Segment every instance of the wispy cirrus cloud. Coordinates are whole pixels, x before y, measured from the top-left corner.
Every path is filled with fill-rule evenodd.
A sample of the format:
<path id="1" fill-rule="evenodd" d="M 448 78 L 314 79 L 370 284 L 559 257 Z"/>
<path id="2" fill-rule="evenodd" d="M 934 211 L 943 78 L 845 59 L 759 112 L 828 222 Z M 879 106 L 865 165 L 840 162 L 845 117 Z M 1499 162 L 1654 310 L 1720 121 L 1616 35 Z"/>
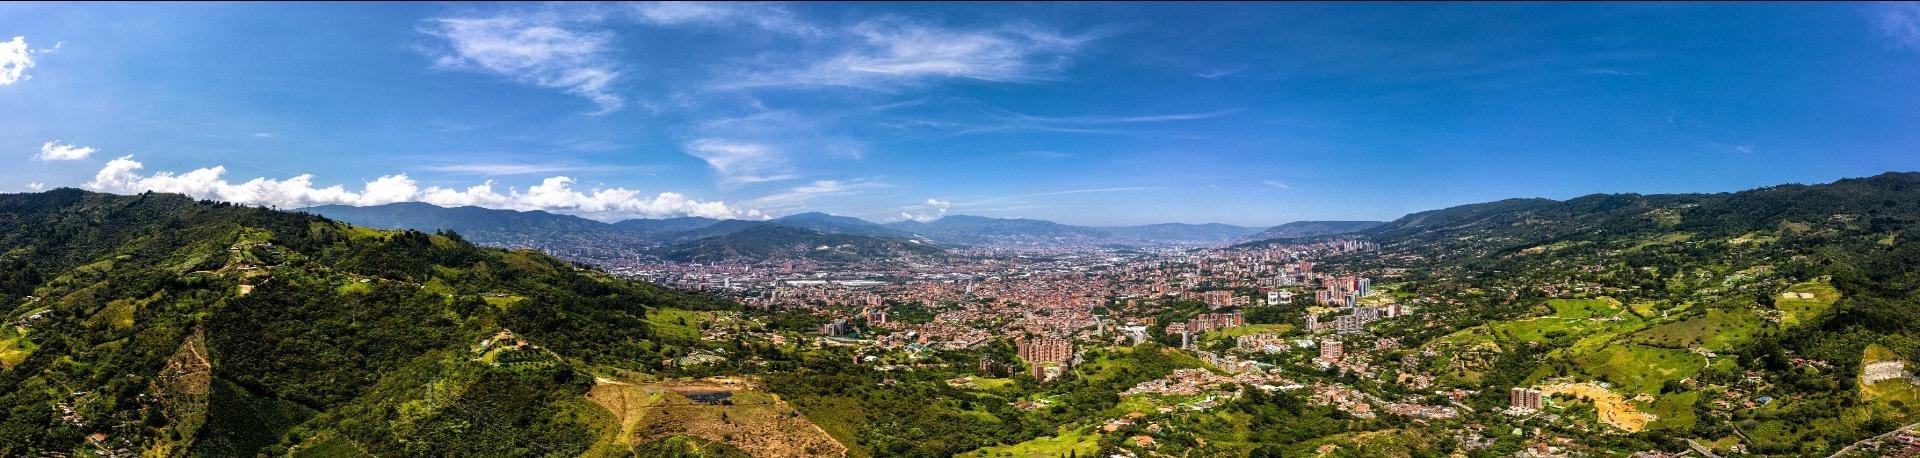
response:
<path id="1" fill-rule="evenodd" d="M 1207 112 L 1179 113 L 1121 116 L 1081 116 L 1059 117 L 1039 116 L 1003 110 L 991 110 L 987 121 L 953 131 L 950 135 L 961 135 L 1016 131 L 1105 134 L 1138 133 L 1138 129 L 1118 127 L 1123 125 L 1179 122 L 1212 119 L 1234 115 L 1242 110 L 1233 109 Z"/>
<path id="2" fill-rule="evenodd" d="M 406 174 L 384 175 L 365 183 L 356 191 L 341 185 L 316 185 L 313 174 L 301 174 L 286 179 L 256 178 L 241 182 L 226 180 L 227 169 L 223 166 L 201 168 L 182 173 L 161 171 L 148 174 L 140 172 L 146 166 L 127 155 L 108 162 L 84 187 L 101 192 L 136 193 L 149 191 L 179 193 L 197 198 L 284 208 L 296 208 L 332 204 L 364 206 L 399 202 L 416 201 L 445 206 L 468 206 L 520 210 L 541 210 L 607 220 L 631 218 L 690 215 L 717 218 L 759 218 L 765 216 L 760 211 L 732 206 L 722 201 L 704 201 L 673 192 L 648 193 L 626 188 L 606 187 L 583 190 L 576 188 L 577 181 L 567 176 L 553 176 L 525 189 L 509 187 L 502 193 L 491 180 L 463 188 L 454 187 L 422 186 Z"/>
<path id="3" fill-rule="evenodd" d="M 723 25 L 746 24 L 770 31 L 803 36 L 818 36 L 826 33 L 822 27 L 801 19 L 778 5 L 753 2 L 699 2 L 667 1 L 663 2 L 642 2 L 628 5 L 630 12 L 641 21 L 657 25 Z"/>
<path id="4" fill-rule="evenodd" d="M 776 86 L 831 86 L 883 90 L 936 80 L 965 80 L 1011 83 L 1032 82 L 1058 79 L 1071 53 L 1101 36 L 1097 34 L 1069 35 L 1028 25 L 1015 25 L 978 29 L 952 28 L 914 22 L 898 18 L 878 18 L 863 21 L 849 28 L 837 49 L 811 51 L 811 58 L 781 63 L 778 67 L 746 69 L 720 83 L 719 88 L 746 88 Z"/>
<path id="5" fill-rule="evenodd" d="M 614 32 L 590 28 L 587 22 L 551 15 L 531 14 L 473 18 L 444 18 L 428 21 L 421 31 L 444 42 L 433 51 L 435 68 L 489 74 L 526 84 L 559 90 L 588 99 L 599 107 L 599 114 L 618 110 L 624 106 L 626 100 L 614 91 L 612 86 L 620 74 L 620 64 L 612 57 Z"/>
<path id="6" fill-rule="evenodd" d="M 1216 79 L 1240 73 L 1248 69 L 1247 65 L 1243 64 L 1229 67 L 1218 67 L 1202 69 L 1194 73 L 1194 76 L 1206 79 Z"/>
<path id="7" fill-rule="evenodd" d="M 891 184 L 868 179 L 855 179 L 851 180 L 819 180 L 747 201 L 748 206 L 770 212 L 787 212 L 806 208 L 809 201 L 819 198 L 849 196 L 876 189 L 891 188 Z"/>
<path id="8" fill-rule="evenodd" d="M 786 180 L 797 178 L 782 152 L 767 144 L 718 138 L 701 138 L 686 143 L 682 146 L 686 153 L 704 161 L 724 183 L 755 183 Z"/>
<path id="9" fill-rule="evenodd" d="M 1874 5 L 1874 17 L 1880 29 L 1880 33 L 1897 47 L 1912 51 L 1920 51 L 1920 3 L 1908 2 L 1879 2 Z"/>

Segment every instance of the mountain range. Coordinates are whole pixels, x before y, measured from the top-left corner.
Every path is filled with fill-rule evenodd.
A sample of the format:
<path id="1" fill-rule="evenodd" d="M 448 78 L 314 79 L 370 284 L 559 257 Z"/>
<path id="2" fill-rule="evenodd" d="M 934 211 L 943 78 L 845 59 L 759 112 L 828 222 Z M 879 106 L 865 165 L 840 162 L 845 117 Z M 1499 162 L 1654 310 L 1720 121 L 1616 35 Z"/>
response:
<path id="1" fill-rule="evenodd" d="M 447 208 L 412 202 L 362 207 L 334 205 L 305 208 L 300 210 L 367 227 L 428 231 L 451 230 L 484 245 L 537 247 L 582 258 L 636 254 L 706 253 L 699 258 L 712 261 L 711 254 L 750 259 L 754 255 L 773 255 L 774 251 L 717 249 L 713 247 L 773 246 L 781 244 L 858 247 L 848 253 L 928 254 L 923 248 L 969 246 L 1056 247 L 1106 245 L 1215 245 L 1252 239 L 1328 235 L 1366 228 L 1371 222 L 1295 222 L 1267 229 L 1221 224 L 1168 223 L 1133 226 L 1077 226 L 1042 220 L 953 215 L 926 222 L 908 220 L 881 224 L 851 217 L 812 212 L 759 221 L 683 217 L 662 219 L 632 219 L 609 223 L 541 211 L 522 211 L 468 207 Z M 728 236 L 768 224 L 800 231 L 758 231 L 727 240 L 700 243 L 705 239 Z M 779 237 L 780 242 L 743 240 L 754 236 Z M 834 259 L 856 259 L 843 256 L 828 256 Z"/>

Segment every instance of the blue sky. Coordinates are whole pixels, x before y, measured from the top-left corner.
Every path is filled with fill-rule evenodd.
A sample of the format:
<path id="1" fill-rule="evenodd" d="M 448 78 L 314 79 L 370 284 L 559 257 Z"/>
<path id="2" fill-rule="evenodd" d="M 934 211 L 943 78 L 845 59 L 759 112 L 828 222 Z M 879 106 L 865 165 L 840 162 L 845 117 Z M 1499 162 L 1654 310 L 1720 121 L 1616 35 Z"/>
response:
<path id="1" fill-rule="evenodd" d="M 1081 224 L 1216 222 L 1256 225 L 1315 219 L 1391 219 L 1413 211 L 1512 197 L 1566 198 L 1596 192 L 1712 192 L 1920 169 L 1920 5 L 1912 4 L 781 4 L 8 4 L 0 4 L 0 192 L 71 186 L 118 192 L 152 189 L 278 207 L 408 200 L 565 212 L 603 219 L 687 214 L 751 218 L 818 210 L 882 221 L 956 214 L 1042 218 Z"/>

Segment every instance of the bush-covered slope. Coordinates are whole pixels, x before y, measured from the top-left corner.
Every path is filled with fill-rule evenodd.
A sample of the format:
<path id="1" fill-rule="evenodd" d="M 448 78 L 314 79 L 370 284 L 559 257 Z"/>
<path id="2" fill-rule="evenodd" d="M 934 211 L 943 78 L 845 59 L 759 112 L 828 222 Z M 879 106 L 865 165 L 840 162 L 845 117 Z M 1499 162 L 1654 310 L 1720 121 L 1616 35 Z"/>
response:
<path id="1" fill-rule="evenodd" d="M 0 195 L 0 309 L 5 311 L 0 350 L 0 455 L 19 456 L 123 450 L 162 455 L 234 456 L 293 451 L 304 453 L 578 455 L 599 438 L 597 412 L 582 397 L 593 381 L 586 367 L 656 368 L 665 346 L 651 336 L 644 318 L 650 308 L 721 308 L 717 301 L 611 277 L 534 252 L 478 248 L 455 235 L 363 229 L 308 215 L 206 202 L 165 194 L 121 196 L 62 189 L 43 193 Z"/>
<path id="2" fill-rule="evenodd" d="M 1482 389 L 1482 406 L 1504 406 L 1504 387 L 1592 381 L 1607 382 L 1657 417 L 1644 433 L 1619 437 L 1623 449 L 1643 449 L 1663 442 L 1671 450 L 1682 439 L 1743 445 L 1750 452 L 1769 455 L 1818 455 L 1920 419 L 1920 407 L 1880 393 L 1892 388 L 1860 386 L 1860 369 L 1870 348 L 1881 348 L 1885 358 L 1920 360 L 1920 217 L 1920 173 L 1891 173 L 1818 185 L 1783 185 L 1732 193 L 1664 195 L 1593 195 L 1562 201 L 1540 199 L 1510 200 L 1417 213 L 1358 234 L 1380 244 L 1381 250 L 1337 259 L 1331 268 L 1367 271 L 1399 286 L 1399 293 L 1421 298 L 1427 321 L 1406 339 L 1437 356 L 1423 362 L 1447 384 Z M 1615 304 L 1607 321 L 1564 320 L 1560 305 L 1596 300 Z"/>

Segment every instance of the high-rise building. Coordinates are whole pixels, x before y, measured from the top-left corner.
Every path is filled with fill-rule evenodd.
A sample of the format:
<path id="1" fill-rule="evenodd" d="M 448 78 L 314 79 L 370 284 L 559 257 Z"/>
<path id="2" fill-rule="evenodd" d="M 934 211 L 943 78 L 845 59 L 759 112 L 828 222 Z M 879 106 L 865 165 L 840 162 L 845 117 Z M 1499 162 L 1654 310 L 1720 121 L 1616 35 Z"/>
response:
<path id="1" fill-rule="evenodd" d="M 1319 348 L 1320 358 L 1326 361 L 1333 362 L 1337 361 L 1344 355 L 1343 350 L 1343 342 L 1336 340 L 1327 339 L 1319 341 Z"/>
<path id="2" fill-rule="evenodd" d="M 1542 392 L 1536 389 L 1521 387 L 1515 387 L 1510 389 L 1510 407 L 1515 409 L 1536 411 L 1542 409 Z"/>

